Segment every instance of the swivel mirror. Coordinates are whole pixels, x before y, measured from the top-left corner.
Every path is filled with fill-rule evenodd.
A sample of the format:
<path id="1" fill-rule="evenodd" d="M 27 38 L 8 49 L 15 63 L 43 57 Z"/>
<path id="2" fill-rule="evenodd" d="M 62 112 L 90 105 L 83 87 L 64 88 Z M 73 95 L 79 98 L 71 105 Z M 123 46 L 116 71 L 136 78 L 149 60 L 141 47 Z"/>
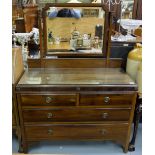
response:
<path id="1" fill-rule="evenodd" d="M 44 28 L 43 32 L 44 36 L 44 47 L 46 55 L 55 55 L 70 54 L 77 55 L 81 54 L 83 55 L 96 54 L 103 55 L 104 43 L 105 33 L 104 35 L 105 23 L 105 11 L 101 4 L 51 4 L 47 4 L 45 8 L 43 10 L 43 15 L 44 23 L 43 21 Z"/>

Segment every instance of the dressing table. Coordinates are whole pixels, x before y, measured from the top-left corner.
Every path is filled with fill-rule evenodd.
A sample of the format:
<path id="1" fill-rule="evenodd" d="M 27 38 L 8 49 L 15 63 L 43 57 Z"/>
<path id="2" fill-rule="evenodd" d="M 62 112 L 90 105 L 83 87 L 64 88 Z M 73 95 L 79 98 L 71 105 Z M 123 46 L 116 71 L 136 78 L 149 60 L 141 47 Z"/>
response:
<path id="1" fill-rule="evenodd" d="M 72 57 L 66 55 L 71 51 L 66 51 L 65 59 L 58 56 L 54 49 L 51 53 L 49 53 L 47 43 L 47 28 L 46 18 L 44 18 L 43 31 L 41 28 L 40 32 L 45 36 L 44 43 L 45 47 L 41 47 L 41 51 L 40 68 L 30 68 L 26 70 L 16 86 L 16 95 L 17 101 L 16 105 L 19 115 L 21 135 L 20 152 L 28 153 L 28 147 L 32 142 L 36 142 L 52 140 L 66 140 L 70 141 L 75 140 L 87 140 L 85 141 L 93 140 L 97 141 L 110 140 L 120 144 L 123 148 L 124 152 L 127 152 L 130 140 L 131 128 L 134 112 L 137 95 L 137 86 L 134 82 L 121 68 L 122 61 L 119 59 L 110 59 L 110 48 L 111 26 L 111 12 L 107 12 L 102 4 L 73 4 L 47 4 L 43 10 L 43 14 L 44 16 L 49 7 L 74 7 L 78 8 L 91 7 L 93 6 L 102 8 L 105 12 L 105 17 L 104 28 L 102 53 L 97 57 L 89 57 L 90 52 L 84 56 L 75 57 L 78 55 L 78 51 L 75 51 L 76 55 Z M 62 53 L 63 55 L 63 51 L 58 51 Z"/>

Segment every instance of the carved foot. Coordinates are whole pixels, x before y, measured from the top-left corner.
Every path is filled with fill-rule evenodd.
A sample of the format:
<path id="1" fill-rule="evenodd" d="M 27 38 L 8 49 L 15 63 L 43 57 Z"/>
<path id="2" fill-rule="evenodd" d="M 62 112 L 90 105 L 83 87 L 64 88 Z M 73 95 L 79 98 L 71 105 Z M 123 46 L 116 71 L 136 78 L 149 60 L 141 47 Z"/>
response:
<path id="1" fill-rule="evenodd" d="M 20 153 L 24 153 L 23 147 L 19 147 L 18 153 L 19 152 Z"/>
<path id="2" fill-rule="evenodd" d="M 23 144 L 20 144 L 18 152 L 21 153 L 27 154 L 28 152 L 26 145 L 25 148 Z"/>
<path id="3" fill-rule="evenodd" d="M 126 153 L 129 151 L 125 149 L 124 150 L 123 148 L 123 152 Z"/>
<path id="4" fill-rule="evenodd" d="M 18 152 L 21 153 L 27 154 L 28 152 L 29 151 L 22 149 L 24 148 L 19 148 Z"/>
<path id="5" fill-rule="evenodd" d="M 19 140 L 19 148 L 18 152 L 21 153 L 23 153 L 23 145 L 21 141 L 21 137 Z"/>
<path id="6" fill-rule="evenodd" d="M 126 153 L 128 152 L 128 148 L 127 147 L 123 147 L 123 152 Z"/>
<path id="7" fill-rule="evenodd" d="M 135 151 L 135 146 L 133 144 L 129 144 L 129 146 L 128 150 L 131 152 Z"/>

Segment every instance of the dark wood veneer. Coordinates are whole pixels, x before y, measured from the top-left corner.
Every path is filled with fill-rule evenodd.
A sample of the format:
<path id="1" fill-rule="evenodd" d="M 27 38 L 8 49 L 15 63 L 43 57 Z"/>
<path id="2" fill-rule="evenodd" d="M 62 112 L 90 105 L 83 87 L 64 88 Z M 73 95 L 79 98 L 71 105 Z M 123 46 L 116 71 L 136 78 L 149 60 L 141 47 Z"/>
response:
<path id="1" fill-rule="evenodd" d="M 31 141 L 50 140 L 73 140 L 93 140 L 91 139 L 98 140 L 116 140 L 121 141 L 122 145 L 125 142 L 127 134 L 126 130 L 128 129 L 128 125 L 127 123 L 125 124 L 101 124 L 69 124 L 65 125 L 61 124 L 56 125 L 40 126 L 26 126 L 25 129 L 26 133 L 27 141 Z"/>
<path id="2" fill-rule="evenodd" d="M 105 122 L 106 121 L 128 121 L 130 116 L 130 109 L 123 109 L 116 108 L 118 109 L 100 108 L 79 108 L 75 107 L 71 108 L 53 108 L 49 107 L 46 109 L 40 108 L 42 109 L 37 109 L 37 107 L 34 108 L 23 110 L 23 118 L 25 122 L 84 122 L 97 121 L 101 121 Z"/>
<path id="3" fill-rule="evenodd" d="M 112 22 L 112 12 L 106 12 L 106 19 L 105 24 L 106 26 L 104 34 L 105 36 L 103 45 L 105 48 L 104 54 L 105 58 L 80 58 L 54 58 L 56 57 L 48 58 L 47 55 L 47 49 L 42 46 L 42 39 L 41 42 L 41 59 L 34 65 L 32 61 L 32 66 L 36 67 L 41 65 L 41 71 L 34 69 L 26 71 L 16 86 L 16 96 L 17 100 L 16 105 L 19 114 L 21 134 L 20 152 L 28 153 L 28 144 L 33 141 L 54 140 L 110 140 L 118 142 L 123 146 L 124 152 L 128 151 L 131 129 L 137 94 L 137 86 L 126 73 L 122 72 L 118 68 L 122 67 L 122 59 L 111 59 L 110 56 L 111 36 Z M 45 34 L 44 45 L 46 45 L 46 24 L 44 16 L 45 11 L 51 6 L 74 7 L 86 7 L 89 5 L 87 4 L 47 4 L 43 13 L 43 30 Z M 91 6 L 96 6 L 106 8 L 101 4 L 89 4 Z M 40 30 L 40 37 L 43 34 L 42 27 Z M 39 25 L 41 26 L 41 20 L 39 20 Z"/>
<path id="4" fill-rule="evenodd" d="M 42 95 L 32 95 L 28 94 L 30 95 L 21 95 L 21 104 L 24 105 L 30 105 L 28 106 L 35 105 L 40 105 L 44 106 L 47 105 L 56 106 L 54 105 L 59 106 L 74 106 L 76 101 L 76 95 L 74 94 L 70 95 L 72 94 L 57 94 L 53 95 L 51 94 L 47 95 L 49 94 L 44 95 L 46 94 Z M 50 101 L 47 102 L 47 99 L 50 98 Z"/>
<path id="5" fill-rule="evenodd" d="M 100 70 L 92 69 L 92 73 L 94 74 L 97 80 L 97 74 L 100 74 L 104 72 L 103 76 L 107 76 L 110 78 L 107 74 L 114 76 L 110 81 L 106 79 L 102 79 L 104 84 L 91 84 L 91 79 L 89 84 L 85 85 L 81 85 L 77 84 L 71 85 L 56 84 L 54 85 L 50 84 L 46 85 L 38 84 L 24 84 L 23 79 L 18 83 L 16 90 L 18 106 L 22 135 L 22 141 L 21 145 L 24 152 L 27 152 L 28 144 L 33 141 L 52 140 L 99 140 L 110 140 L 119 142 L 123 147 L 125 152 L 127 152 L 130 138 L 131 128 L 132 121 L 134 112 L 135 104 L 137 93 L 137 85 L 133 83 L 130 85 L 130 79 L 125 73 L 121 73 L 118 69 L 112 69 L 107 72 L 107 70 Z M 53 70 L 58 76 L 66 74 L 70 74 L 70 76 L 77 75 L 81 78 L 80 74 L 84 76 L 82 78 L 85 82 L 86 76 L 88 81 L 91 74 L 90 69 L 87 68 L 83 70 L 77 68 L 73 70 L 67 69 L 69 70 L 59 69 L 55 69 Z M 106 83 L 115 80 L 117 81 L 120 76 L 124 80 L 124 84 L 118 84 L 106 85 Z M 38 72 L 34 72 L 30 70 L 30 75 L 36 75 Z M 46 69 L 44 73 L 46 74 L 49 72 L 53 74 L 50 70 Z M 26 74 L 22 76 L 28 76 L 24 78 L 25 79 L 29 78 L 29 74 L 25 73 Z M 37 79 L 43 73 L 39 72 Z M 42 80 L 46 77 L 41 76 Z M 53 80 L 58 80 L 56 79 L 53 77 Z M 112 74 L 113 71 L 116 74 Z M 67 81 L 63 81 L 64 84 Z M 50 75 L 45 75 L 51 77 Z"/>
<path id="6" fill-rule="evenodd" d="M 86 94 L 82 94 L 80 97 L 80 105 L 101 105 L 99 106 L 103 105 L 101 106 L 105 105 L 103 106 L 112 105 L 131 105 L 132 103 L 132 98 L 134 98 L 134 95 L 132 94 L 123 94 L 125 95 L 121 94 L 88 94 L 90 95 Z"/>

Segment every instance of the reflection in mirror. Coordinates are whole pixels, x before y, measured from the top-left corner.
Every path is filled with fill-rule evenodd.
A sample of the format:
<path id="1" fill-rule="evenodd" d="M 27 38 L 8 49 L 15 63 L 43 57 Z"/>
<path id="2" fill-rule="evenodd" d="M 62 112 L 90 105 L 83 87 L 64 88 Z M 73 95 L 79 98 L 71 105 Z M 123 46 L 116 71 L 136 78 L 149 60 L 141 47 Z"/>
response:
<path id="1" fill-rule="evenodd" d="M 133 10 L 134 0 L 124 0 L 122 6 L 122 19 L 132 19 L 132 14 Z"/>
<path id="2" fill-rule="evenodd" d="M 103 43 L 104 21 L 104 12 L 102 8 L 96 7 L 86 7 L 80 8 L 76 7 L 76 8 L 69 7 L 65 8 L 59 7 L 50 7 L 47 11 L 46 18 L 47 48 L 48 54 L 55 52 L 72 52 L 93 53 L 102 53 Z"/>

